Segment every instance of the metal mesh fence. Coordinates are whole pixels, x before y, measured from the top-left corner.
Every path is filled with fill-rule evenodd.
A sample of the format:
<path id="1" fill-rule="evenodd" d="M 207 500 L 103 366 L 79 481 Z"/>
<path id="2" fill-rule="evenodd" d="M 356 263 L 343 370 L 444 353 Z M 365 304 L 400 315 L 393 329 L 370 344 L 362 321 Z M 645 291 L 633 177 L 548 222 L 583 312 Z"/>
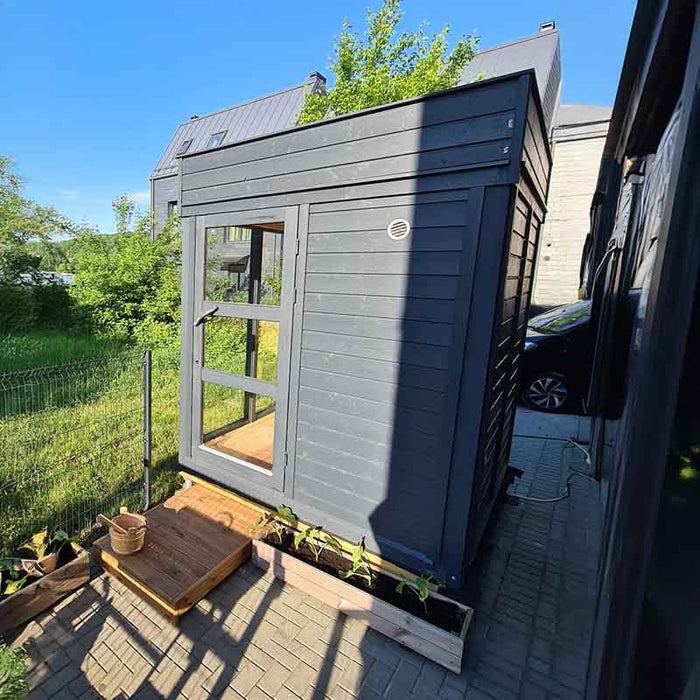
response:
<path id="1" fill-rule="evenodd" d="M 121 505 L 137 511 L 142 505 L 143 385 L 142 352 L 133 351 L 110 356 L 25 371 L 0 374 L 0 551 L 7 551 L 44 526 L 80 534 L 91 527 L 98 512 L 112 516 Z M 161 472 L 156 482 L 156 498 L 162 498 L 174 486 L 174 474 L 164 468 L 176 463 L 177 403 L 177 365 L 170 357 L 156 356 L 153 362 L 159 373 L 154 372 L 154 415 L 158 409 L 160 418 L 154 421 L 154 440 L 160 440 L 154 462 Z"/>

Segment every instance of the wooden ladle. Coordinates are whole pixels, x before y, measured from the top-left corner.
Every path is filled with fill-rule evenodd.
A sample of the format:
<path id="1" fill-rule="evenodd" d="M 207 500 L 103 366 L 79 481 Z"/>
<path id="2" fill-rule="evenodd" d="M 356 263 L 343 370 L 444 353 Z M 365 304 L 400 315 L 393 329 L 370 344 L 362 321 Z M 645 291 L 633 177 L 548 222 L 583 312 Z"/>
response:
<path id="1" fill-rule="evenodd" d="M 113 529 L 117 532 L 125 535 L 129 534 L 129 531 L 125 529 L 112 520 L 101 514 L 97 514 L 97 519 L 101 524 Z"/>

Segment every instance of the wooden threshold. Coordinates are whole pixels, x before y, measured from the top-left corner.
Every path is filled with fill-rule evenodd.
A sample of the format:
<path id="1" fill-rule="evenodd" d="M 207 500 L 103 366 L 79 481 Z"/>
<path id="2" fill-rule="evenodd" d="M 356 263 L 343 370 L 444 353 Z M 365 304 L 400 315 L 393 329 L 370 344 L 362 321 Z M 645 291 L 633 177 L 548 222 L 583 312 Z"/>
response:
<path id="1" fill-rule="evenodd" d="M 133 590 L 163 615 L 176 624 L 181 616 L 250 557 L 252 547 L 250 530 L 258 517 L 258 511 L 199 485 L 180 491 L 163 503 L 145 513 L 148 525 L 146 543 L 142 551 L 129 555 L 119 555 L 111 548 L 109 534 L 101 538 L 94 545 L 97 557 L 105 570 Z"/>

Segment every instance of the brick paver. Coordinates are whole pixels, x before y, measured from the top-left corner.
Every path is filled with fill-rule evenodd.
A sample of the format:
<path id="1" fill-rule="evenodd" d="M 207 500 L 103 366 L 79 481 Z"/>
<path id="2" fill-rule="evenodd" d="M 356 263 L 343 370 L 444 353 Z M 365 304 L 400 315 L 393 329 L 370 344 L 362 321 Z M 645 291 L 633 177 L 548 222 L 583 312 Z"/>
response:
<path id="1" fill-rule="evenodd" d="M 553 504 L 526 503 L 510 497 L 499 513 L 470 575 L 469 588 L 475 613 L 461 675 L 450 673 L 294 588 L 287 586 L 247 564 L 186 615 L 177 630 L 120 583 L 104 574 L 25 627 L 13 643 L 24 645 L 29 654 L 31 698 L 207 698 L 372 700 L 473 700 L 582 698 L 593 613 L 600 526 L 597 484 L 580 476 L 573 477 L 571 497 Z M 511 464 L 525 473 L 511 488 L 510 494 L 550 499 L 563 491 L 570 470 L 587 471 L 583 453 L 559 439 L 547 439 L 547 416 L 526 415 L 515 433 L 536 424 L 535 436 L 514 439 Z M 578 419 L 556 419 L 557 438 L 578 432 Z"/>

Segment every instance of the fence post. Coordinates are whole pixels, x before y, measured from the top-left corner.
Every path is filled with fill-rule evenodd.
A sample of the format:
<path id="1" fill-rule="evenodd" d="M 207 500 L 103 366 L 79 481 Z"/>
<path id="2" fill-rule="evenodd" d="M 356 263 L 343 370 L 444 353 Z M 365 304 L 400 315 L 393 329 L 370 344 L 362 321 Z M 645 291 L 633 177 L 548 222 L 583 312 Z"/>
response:
<path id="1" fill-rule="evenodd" d="M 151 412 L 152 408 L 151 387 L 152 354 L 150 349 L 146 349 L 143 354 L 143 510 L 149 510 L 151 501 L 151 461 L 152 457 L 151 434 L 152 419 Z"/>

